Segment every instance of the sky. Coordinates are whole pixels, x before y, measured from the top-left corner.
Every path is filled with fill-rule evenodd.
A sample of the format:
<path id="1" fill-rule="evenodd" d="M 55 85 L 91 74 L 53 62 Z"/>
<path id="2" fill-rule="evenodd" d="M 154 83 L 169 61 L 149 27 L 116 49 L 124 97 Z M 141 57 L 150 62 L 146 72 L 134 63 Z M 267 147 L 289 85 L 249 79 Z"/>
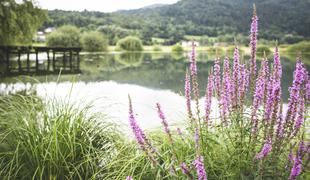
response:
<path id="1" fill-rule="evenodd" d="M 179 0 L 35 0 L 38 2 L 39 6 L 45 9 L 51 10 L 56 9 L 69 10 L 73 10 L 82 11 L 86 9 L 87 10 L 92 11 L 111 12 L 119 10 L 125 10 L 142 8 L 143 7 L 154 4 L 172 4 L 177 2 Z"/>

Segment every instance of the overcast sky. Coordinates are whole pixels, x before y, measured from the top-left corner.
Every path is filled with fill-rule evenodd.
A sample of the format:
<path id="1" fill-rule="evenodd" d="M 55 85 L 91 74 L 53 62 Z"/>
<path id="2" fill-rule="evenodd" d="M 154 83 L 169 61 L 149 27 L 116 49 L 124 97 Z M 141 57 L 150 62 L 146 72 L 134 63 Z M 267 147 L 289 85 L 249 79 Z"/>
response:
<path id="1" fill-rule="evenodd" d="M 42 8 L 51 10 L 55 9 L 70 10 L 74 10 L 83 11 L 84 9 L 98 11 L 107 12 L 111 12 L 119 10 L 122 10 L 135 9 L 154 4 L 172 4 L 178 1 L 179 0 L 36 0 Z"/>

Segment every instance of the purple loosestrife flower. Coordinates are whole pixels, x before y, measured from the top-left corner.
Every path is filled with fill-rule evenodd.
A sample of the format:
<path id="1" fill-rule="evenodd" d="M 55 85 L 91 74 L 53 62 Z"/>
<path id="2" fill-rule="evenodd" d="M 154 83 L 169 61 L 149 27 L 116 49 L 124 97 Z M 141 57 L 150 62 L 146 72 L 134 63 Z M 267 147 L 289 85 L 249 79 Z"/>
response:
<path id="1" fill-rule="evenodd" d="M 295 136 L 298 132 L 302 125 L 304 121 L 305 105 L 304 97 L 302 96 L 300 96 L 299 99 L 298 107 L 297 111 L 297 115 L 294 125 L 293 135 Z"/>
<path id="2" fill-rule="evenodd" d="M 214 77 L 214 87 L 217 97 L 220 98 L 220 85 L 221 81 L 220 68 L 220 60 L 218 56 L 215 60 L 214 69 L 213 67 Z"/>
<path id="3" fill-rule="evenodd" d="M 242 65 L 240 65 L 240 75 L 239 73 L 240 83 L 238 89 L 238 98 L 236 98 L 240 101 L 238 102 L 241 107 L 243 104 L 243 100 L 246 93 L 248 82 L 249 74 L 246 68 L 246 65 L 244 64 Z"/>
<path id="4" fill-rule="evenodd" d="M 266 87 L 267 87 L 267 83 L 266 79 L 268 74 L 267 73 L 266 68 L 268 71 L 268 61 L 266 57 L 262 62 L 260 72 L 256 82 L 256 86 L 254 94 L 254 98 L 253 100 L 251 116 L 252 128 L 252 133 L 255 135 L 257 131 L 258 122 L 257 111 L 260 105 L 261 106 L 262 104 L 264 99 Z"/>
<path id="5" fill-rule="evenodd" d="M 251 57 L 250 66 L 250 70 L 251 82 L 253 85 L 254 87 L 254 82 L 256 75 L 256 57 L 257 43 L 258 25 L 258 18 L 256 14 L 256 9 L 254 4 L 253 9 L 253 13 L 251 26 L 250 31 L 251 32 L 250 39 Z"/>
<path id="6" fill-rule="evenodd" d="M 308 104 L 310 101 L 310 81 L 309 76 L 306 84 L 306 89 L 305 87 L 306 91 L 306 100 Z"/>
<path id="7" fill-rule="evenodd" d="M 189 176 L 190 176 L 190 172 L 186 164 L 187 163 L 182 162 L 180 166 L 183 174 Z"/>
<path id="8" fill-rule="evenodd" d="M 222 119 L 226 122 L 226 119 L 229 114 L 229 110 L 231 102 L 231 99 L 233 91 L 232 92 L 233 87 L 232 86 L 232 82 L 230 78 L 231 77 L 230 73 L 229 60 L 227 57 L 224 60 L 223 75 L 222 86 L 221 97 L 220 102 Z"/>
<path id="9" fill-rule="evenodd" d="M 192 50 L 190 56 L 191 65 L 190 63 L 191 74 L 192 76 L 196 76 L 197 75 L 197 71 L 196 58 L 195 46 L 197 45 L 194 44 L 194 40 L 192 43 Z"/>
<path id="10" fill-rule="evenodd" d="M 198 177 L 198 180 L 207 180 L 207 177 L 203 162 L 203 158 L 202 156 L 198 156 L 196 160 L 195 159 L 194 163 Z"/>
<path id="11" fill-rule="evenodd" d="M 207 126 L 211 124 L 210 114 L 211 114 L 212 95 L 213 93 L 213 75 L 212 70 L 209 74 L 208 78 L 208 82 L 206 90 L 205 99 L 205 121 L 207 125 Z"/>
<path id="12" fill-rule="evenodd" d="M 135 118 L 134 115 L 132 107 L 132 104 L 130 96 L 128 96 L 129 100 L 129 122 L 134 135 L 138 144 L 143 151 L 145 151 L 147 150 L 145 146 L 145 142 L 146 142 L 145 136 L 142 130 L 137 123 Z"/>
<path id="13" fill-rule="evenodd" d="M 129 176 L 128 177 L 127 175 L 126 180 L 133 180 L 133 178 Z"/>
<path id="14" fill-rule="evenodd" d="M 162 120 L 161 122 L 164 127 L 165 132 L 169 137 L 171 140 L 172 140 L 170 131 L 168 125 L 168 124 L 166 120 L 165 116 L 161 109 L 161 107 L 159 103 L 156 103 L 156 105 L 158 113 L 159 118 Z"/>
<path id="15" fill-rule="evenodd" d="M 239 65 L 240 67 L 240 62 L 239 49 L 237 47 L 234 49 L 233 66 L 233 73 L 234 87 L 233 96 L 232 98 L 233 102 L 233 106 L 236 106 L 237 104 L 237 98 L 239 82 L 240 81 L 239 79 L 240 69 Z"/>
<path id="16" fill-rule="evenodd" d="M 298 100 L 299 100 L 300 92 L 302 88 L 302 85 L 306 79 L 305 80 L 307 71 L 304 68 L 300 58 L 298 56 L 296 66 L 294 73 L 294 76 L 292 85 L 289 89 L 290 95 L 288 105 L 288 109 L 286 115 L 285 121 L 286 125 L 285 128 L 290 128 L 291 131 L 293 127 L 294 120 L 297 114 Z"/>
<path id="17" fill-rule="evenodd" d="M 283 138 L 284 136 L 284 126 L 283 117 L 282 106 L 281 104 L 280 109 L 278 116 L 277 123 L 276 135 L 277 139 Z"/>
<path id="18" fill-rule="evenodd" d="M 259 160 L 264 158 L 265 157 L 271 152 L 272 148 L 272 139 L 270 138 L 268 138 L 263 146 L 262 150 L 257 154 L 256 153 L 255 159 Z"/>
<path id="19" fill-rule="evenodd" d="M 303 140 L 301 140 L 301 143 L 300 141 L 299 145 L 296 155 L 293 159 L 294 163 L 293 162 L 293 166 L 291 170 L 290 175 L 288 179 L 291 180 L 296 180 L 298 176 L 299 176 L 302 171 L 302 157 L 306 151 L 306 148 L 305 148 Z"/>
<path id="20" fill-rule="evenodd" d="M 282 73 L 282 66 L 280 61 L 280 57 L 278 49 L 278 47 L 276 47 L 275 50 L 274 55 L 273 70 L 273 74 L 272 76 L 274 77 L 272 77 L 274 81 L 281 81 Z"/>
<path id="21" fill-rule="evenodd" d="M 191 88 L 190 75 L 188 74 L 188 70 L 186 73 L 185 80 L 185 93 L 186 103 L 188 115 L 189 119 L 192 119 L 191 103 Z"/>

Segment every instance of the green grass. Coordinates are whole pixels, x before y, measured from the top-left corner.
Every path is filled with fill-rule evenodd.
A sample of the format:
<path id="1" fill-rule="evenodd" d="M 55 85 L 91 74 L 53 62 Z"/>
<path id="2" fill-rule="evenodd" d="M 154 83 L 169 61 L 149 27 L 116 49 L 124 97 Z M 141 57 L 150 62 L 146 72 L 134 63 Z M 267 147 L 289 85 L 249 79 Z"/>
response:
<path id="1" fill-rule="evenodd" d="M 79 110 L 65 103 L 54 101 L 49 101 L 45 102 L 33 95 L 9 95 L 0 97 L 0 179 L 4 180 L 53 179 L 102 179 L 105 173 L 103 170 L 106 164 L 110 163 L 111 158 L 115 152 L 116 146 L 116 141 L 121 139 L 117 132 L 112 125 L 99 120 L 97 115 L 89 112 L 89 107 L 85 107 Z"/>

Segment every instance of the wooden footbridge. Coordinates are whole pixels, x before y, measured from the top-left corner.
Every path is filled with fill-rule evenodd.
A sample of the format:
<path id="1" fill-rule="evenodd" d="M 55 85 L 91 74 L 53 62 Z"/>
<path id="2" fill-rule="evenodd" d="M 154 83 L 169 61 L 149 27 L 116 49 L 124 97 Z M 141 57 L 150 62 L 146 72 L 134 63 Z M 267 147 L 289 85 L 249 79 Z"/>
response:
<path id="1" fill-rule="evenodd" d="M 0 74 L 5 75 L 12 75 L 35 74 L 50 74 L 62 72 L 63 73 L 80 73 L 80 58 L 79 53 L 81 52 L 81 48 L 77 47 L 63 48 L 65 47 L 48 47 L 26 46 L 0 46 Z M 34 56 L 36 58 L 30 58 Z"/>

